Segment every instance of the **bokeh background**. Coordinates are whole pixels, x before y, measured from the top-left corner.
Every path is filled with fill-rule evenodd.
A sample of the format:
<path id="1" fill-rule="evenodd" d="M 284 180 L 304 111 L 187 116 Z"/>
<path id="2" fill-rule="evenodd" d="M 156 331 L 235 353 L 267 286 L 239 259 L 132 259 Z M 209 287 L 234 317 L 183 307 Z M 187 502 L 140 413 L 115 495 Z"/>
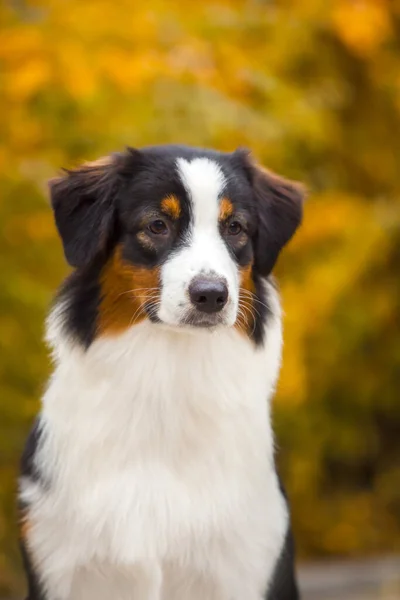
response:
<path id="1" fill-rule="evenodd" d="M 67 270 L 48 205 L 46 182 L 57 170 L 129 145 L 177 142 L 234 150 L 239 145 L 250 147 L 263 164 L 285 175 L 305 182 L 310 190 L 304 225 L 281 259 L 277 270 L 286 314 L 284 364 L 274 407 L 280 465 L 292 501 L 294 526 L 300 558 L 361 556 L 400 551 L 400 180 L 400 2 L 395 0 L 285 0 L 192 0 L 139 2 L 134 0 L 14 0 L 0 3 L 0 562 L 0 594 L 20 593 L 21 583 L 14 510 L 18 459 L 49 371 L 49 361 L 42 339 L 44 317 L 52 295 Z"/>

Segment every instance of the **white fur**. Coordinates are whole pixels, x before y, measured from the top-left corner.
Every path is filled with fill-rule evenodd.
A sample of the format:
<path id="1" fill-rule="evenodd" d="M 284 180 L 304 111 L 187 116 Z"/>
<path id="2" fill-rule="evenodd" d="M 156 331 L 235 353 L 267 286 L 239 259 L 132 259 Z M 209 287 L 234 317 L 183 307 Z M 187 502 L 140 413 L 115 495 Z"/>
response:
<path id="1" fill-rule="evenodd" d="M 192 308 L 188 294 L 188 289 L 192 279 L 201 274 L 217 276 L 227 282 L 229 296 L 228 301 L 221 314 L 224 324 L 230 327 L 237 320 L 239 279 L 237 266 L 232 259 L 218 229 L 219 205 L 226 181 L 224 176 L 217 163 L 207 158 L 199 158 L 189 161 L 179 157 L 177 161 L 177 168 L 191 202 L 193 217 L 189 227 L 186 244 L 167 261 L 161 270 L 162 289 L 161 300 L 158 315 L 163 322 L 172 325 L 178 325 L 183 315 L 187 314 Z"/>
<path id="2" fill-rule="evenodd" d="M 278 296 L 270 287 L 273 315 L 268 324 L 265 345 L 257 349 L 247 337 L 233 328 L 197 332 L 175 331 L 146 321 L 115 337 L 99 337 L 85 352 L 62 334 L 57 309 L 49 320 L 49 338 L 57 348 L 55 370 L 42 404 L 43 435 L 36 461 L 48 485 L 36 484 L 26 479 L 21 481 L 21 496 L 29 505 L 30 524 L 29 547 L 50 600 L 262 600 L 282 546 L 287 524 L 286 505 L 280 493 L 273 462 L 273 440 L 270 423 L 269 402 L 278 375 L 281 351 L 281 320 Z"/>

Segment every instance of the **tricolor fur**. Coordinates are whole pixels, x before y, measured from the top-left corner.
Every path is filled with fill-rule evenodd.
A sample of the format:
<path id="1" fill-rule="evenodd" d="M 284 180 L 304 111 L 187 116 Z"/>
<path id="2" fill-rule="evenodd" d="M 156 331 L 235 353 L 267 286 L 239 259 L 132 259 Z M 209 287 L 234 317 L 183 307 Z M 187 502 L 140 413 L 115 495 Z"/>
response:
<path id="1" fill-rule="evenodd" d="M 281 314 L 278 294 L 269 276 L 281 249 L 292 236 L 302 217 L 302 188 L 258 167 L 246 152 L 222 153 L 176 146 L 130 150 L 86 165 L 50 183 L 52 204 L 67 260 L 75 268 L 60 290 L 48 321 L 48 338 L 56 365 L 24 454 L 20 484 L 21 536 L 31 600 L 296 600 L 297 592 L 294 580 L 287 505 L 275 471 L 270 401 L 278 375 L 281 353 Z"/>

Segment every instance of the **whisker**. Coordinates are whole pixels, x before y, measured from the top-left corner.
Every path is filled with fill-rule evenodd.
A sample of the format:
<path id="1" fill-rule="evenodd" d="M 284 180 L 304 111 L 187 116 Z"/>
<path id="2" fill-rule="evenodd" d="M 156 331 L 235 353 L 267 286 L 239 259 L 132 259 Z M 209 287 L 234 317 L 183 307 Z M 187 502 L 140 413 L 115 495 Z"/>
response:
<path id="1" fill-rule="evenodd" d="M 118 298 L 123 295 L 132 293 L 133 294 L 134 294 L 139 291 L 148 291 L 148 292 L 152 291 L 156 291 L 160 288 L 153 287 L 151 288 L 135 288 L 128 290 L 125 291 L 121 293 L 117 296 Z"/>
<path id="2" fill-rule="evenodd" d="M 248 325 L 247 318 L 240 306 L 238 308 L 238 323 L 240 327 L 244 328 Z"/>
<path id="3" fill-rule="evenodd" d="M 253 327 L 251 335 L 253 334 L 255 329 L 256 323 L 256 317 L 254 313 L 254 308 L 250 306 L 246 306 L 245 308 L 247 309 L 246 319 L 247 325 L 251 325 L 250 324 L 248 316 L 250 314 L 253 323 Z M 242 302 L 242 306 L 244 306 L 243 304 Z M 258 311 L 257 314 L 259 314 Z"/>
<path id="4" fill-rule="evenodd" d="M 266 304 L 257 299 L 257 297 L 253 294 L 250 295 L 250 292 L 247 296 L 243 295 L 242 291 L 240 291 L 239 294 L 239 301 L 244 301 L 249 302 L 252 304 L 254 303 L 252 302 L 257 302 L 267 308 L 269 308 Z"/>
<path id="5" fill-rule="evenodd" d="M 251 299 L 252 301 L 256 302 L 264 307 L 269 310 L 270 308 L 267 304 L 263 302 L 252 292 L 248 290 L 241 288 L 239 291 L 239 296 L 242 295 L 247 296 L 247 299 Z"/>
<path id="6" fill-rule="evenodd" d="M 239 299 L 239 305 L 241 305 L 249 311 L 253 316 L 254 319 L 254 312 L 261 318 L 262 318 L 261 315 L 257 309 L 253 306 L 247 302 L 242 299 Z"/>
<path id="7" fill-rule="evenodd" d="M 129 327 L 133 324 L 136 319 L 136 318 L 140 316 L 143 311 L 144 314 L 144 305 L 139 305 L 132 317 L 129 324 Z"/>

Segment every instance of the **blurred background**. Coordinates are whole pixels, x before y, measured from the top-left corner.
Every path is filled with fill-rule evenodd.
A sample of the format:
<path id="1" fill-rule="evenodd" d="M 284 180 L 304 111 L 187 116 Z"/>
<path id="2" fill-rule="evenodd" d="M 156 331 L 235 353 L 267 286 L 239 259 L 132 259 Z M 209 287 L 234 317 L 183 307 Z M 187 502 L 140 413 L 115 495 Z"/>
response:
<path id="1" fill-rule="evenodd" d="M 176 142 L 234 150 L 238 145 L 250 147 L 263 164 L 289 177 L 304 181 L 310 190 L 303 227 L 284 254 L 277 269 L 286 313 L 284 363 L 275 404 L 275 424 L 281 469 L 292 503 L 293 519 L 300 561 L 386 556 L 400 552 L 400 118 L 400 2 L 395 0 L 281 0 L 193 0 L 140 2 L 133 0 L 14 0 L 0 4 L 0 597 L 18 597 L 22 588 L 14 509 L 18 460 L 50 369 L 43 337 L 43 321 L 53 293 L 67 271 L 47 200 L 46 181 L 60 169 L 126 146 Z M 308 570 L 303 577 L 315 582 L 315 572 Z"/>

